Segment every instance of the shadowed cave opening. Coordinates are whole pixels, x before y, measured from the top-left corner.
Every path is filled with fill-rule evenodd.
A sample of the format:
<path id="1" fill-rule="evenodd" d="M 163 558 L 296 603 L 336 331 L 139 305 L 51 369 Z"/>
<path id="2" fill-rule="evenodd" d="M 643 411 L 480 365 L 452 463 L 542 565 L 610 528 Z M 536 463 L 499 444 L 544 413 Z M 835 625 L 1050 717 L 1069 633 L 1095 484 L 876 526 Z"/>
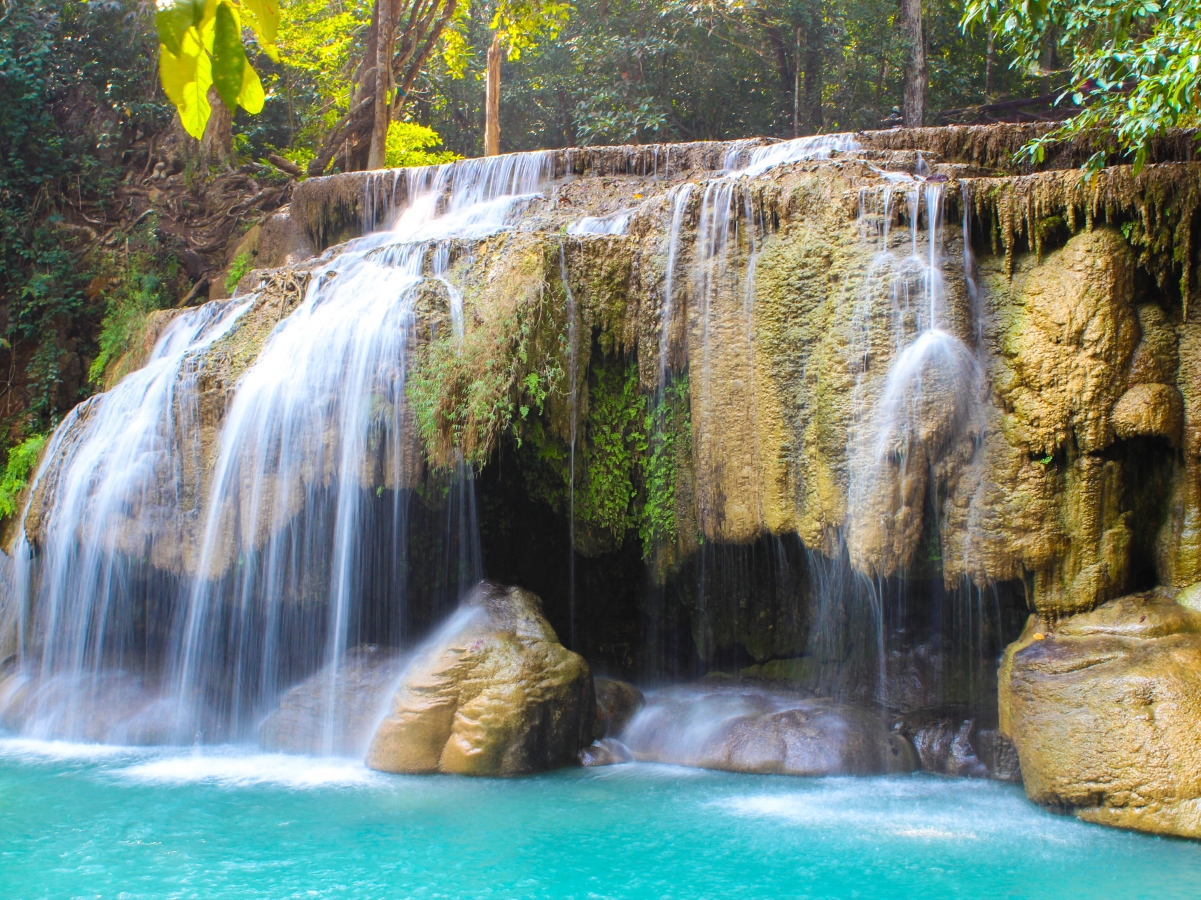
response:
<path id="1" fill-rule="evenodd" d="M 997 662 L 1004 647 L 1018 636 L 1029 612 L 1020 580 L 980 588 L 966 583 L 947 588 L 936 560 L 903 577 L 870 579 L 852 571 L 845 549 L 837 559 L 809 550 L 796 535 L 764 536 L 752 543 L 735 545 L 706 542 L 657 585 L 634 532 L 628 534 L 619 549 L 592 557 L 571 549 L 568 518 L 529 494 L 514 453 L 501 451 L 476 479 L 484 569 L 490 579 L 524 586 L 541 596 L 546 616 L 565 644 L 586 658 L 596 673 L 650 685 L 709 677 L 755 680 L 846 700 L 875 703 L 896 712 L 953 705 L 995 722 Z"/>

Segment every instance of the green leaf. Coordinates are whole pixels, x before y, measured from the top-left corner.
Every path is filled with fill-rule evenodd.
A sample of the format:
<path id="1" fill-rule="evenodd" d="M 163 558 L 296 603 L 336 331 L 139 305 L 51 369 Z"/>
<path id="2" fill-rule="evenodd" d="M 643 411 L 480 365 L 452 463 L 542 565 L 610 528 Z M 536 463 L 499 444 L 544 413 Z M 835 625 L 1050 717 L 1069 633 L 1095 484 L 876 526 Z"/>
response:
<path id="1" fill-rule="evenodd" d="M 278 34 L 280 19 L 280 9 L 277 0 L 242 0 L 242 6 L 248 14 L 249 23 L 257 35 L 264 52 L 275 62 L 279 62 L 280 58 L 276 42 Z"/>
<path id="2" fill-rule="evenodd" d="M 237 98 L 237 103 L 250 114 L 257 115 L 262 111 L 265 101 L 265 93 L 259 76 L 248 61 L 244 66 L 242 86 Z"/>
<path id="3" fill-rule="evenodd" d="M 204 131 L 211 114 L 211 107 L 208 100 L 208 90 L 212 83 L 211 59 L 208 53 L 201 51 L 195 56 L 195 79 L 184 86 L 182 104 L 177 105 L 181 120 L 189 134 L 198 140 L 203 137 Z M 188 47 L 185 41 L 185 52 Z"/>
<path id="4" fill-rule="evenodd" d="M 198 26 L 203 17 L 205 6 L 204 0 L 177 0 L 169 5 L 156 10 L 155 21 L 160 41 L 164 45 L 175 55 L 179 55 L 184 34 L 191 27 Z"/>
<path id="5" fill-rule="evenodd" d="M 236 12 L 227 0 L 223 0 L 216 6 L 215 25 L 212 53 L 212 73 L 213 83 L 224 104 L 231 113 L 235 111 L 243 88 L 244 71 L 248 66 L 242 42 L 240 21 Z"/>

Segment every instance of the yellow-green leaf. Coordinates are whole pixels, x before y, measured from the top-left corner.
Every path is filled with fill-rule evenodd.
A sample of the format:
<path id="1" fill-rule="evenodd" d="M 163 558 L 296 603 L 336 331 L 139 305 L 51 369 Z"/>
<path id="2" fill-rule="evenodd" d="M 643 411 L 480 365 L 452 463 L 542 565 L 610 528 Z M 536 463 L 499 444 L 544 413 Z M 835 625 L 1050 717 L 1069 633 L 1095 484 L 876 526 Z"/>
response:
<path id="1" fill-rule="evenodd" d="M 279 62 L 279 55 L 276 43 L 280 19 L 280 12 L 277 0 L 242 0 L 242 4 L 249 15 L 247 15 L 264 51 L 274 61 Z"/>
<path id="2" fill-rule="evenodd" d="M 235 111 L 243 84 L 243 73 L 248 64 L 242 43 L 240 19 L 229 2 L 221 2 L 216 6 L 212 51 L 212 72 L 213 82 L 223 102 L 231 113 Z"/>
<path id="3" fill-rule="evenodd" d="M 183 102 L 183 93 L 185 85 L 195 79 L 195 57 L 177 55 L 171 52 L 165 44 L 161 44 L 159 65 L 161 82 L 165 93 L 174 106 L 179 107 Z"/>
<path id="4" fill-rule="evenodd" d="M 260 78 L 248 61 L 243 68 L 243 80 L 240 92 L 236 100 L 249 114 L 257 114 L 261 112 L 265 101 L 265 95 Z"/>
<path id="5" fill-rule="evenodd" d="M 184 86 L 182 94 L 182 103 L 177 105 L 182 124 L 187 132 L 198 140 L 203 137 L 204 131 L 211 114 L 211 108 L 207 96 L 208 90 L 212 83 L 212 77 L 210 57 L 207 53 L 201 52 L 196 57 L 195 78 Z"/>
<path id="6" fill-rule="evenodd" d="M 199 24 L 204 14 L 205 6 L 203 0 L 173 0 L 175 1 L 156 10 L 155 19 L 160 42 L 176 55 L 180 53 L 183 36 L 188 29 Z"/>

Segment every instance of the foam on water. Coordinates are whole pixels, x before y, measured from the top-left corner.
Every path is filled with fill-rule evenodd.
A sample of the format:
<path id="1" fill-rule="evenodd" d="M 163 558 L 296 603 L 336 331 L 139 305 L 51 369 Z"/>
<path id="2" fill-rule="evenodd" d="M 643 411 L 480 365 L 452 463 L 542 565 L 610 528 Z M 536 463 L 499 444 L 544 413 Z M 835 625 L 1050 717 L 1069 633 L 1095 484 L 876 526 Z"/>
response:
<path id="1" fill-rule="evenodd" d="M 63 762 L 90 762 L 123 758 L 138 754 L 145 754 L 150 752 L 144 749 L 117 745 L 13 737 L 0 739 L 0 758 L 32 762 L 58 763 Z"/>
<path id="2" fill-rule="evenodd" d="M 735 816 L 768 819 L 815 830 L 847 827 L 861 833 L 929 841 L 1039 841 L 1060 845 L 1079 844 L 1094 829 L 1064 818 L 1053 818 L 1035 807 L 1015 802 L 1019 798 L 987 781 L 900 777 L 884 778 L 831 778 L 807 782 L 801 790 L 739 795 L 716 801 L 713 806 Z"/>
<path id="3" fill-rule="evenodd" d="M 295 790 L 341 787 L 360 787 L 380 783 L 384 777 L 367 769 L 361 762 L 331 757 L 312 757 L 262 753 L 238 749 L 209 751 L 163 756 L 120 769 L 117 773 L 121 778 L 143 783 L 169 785 L 210 784 L 222 787 L 247 787 L 259 785 L 272 785 Z"/>

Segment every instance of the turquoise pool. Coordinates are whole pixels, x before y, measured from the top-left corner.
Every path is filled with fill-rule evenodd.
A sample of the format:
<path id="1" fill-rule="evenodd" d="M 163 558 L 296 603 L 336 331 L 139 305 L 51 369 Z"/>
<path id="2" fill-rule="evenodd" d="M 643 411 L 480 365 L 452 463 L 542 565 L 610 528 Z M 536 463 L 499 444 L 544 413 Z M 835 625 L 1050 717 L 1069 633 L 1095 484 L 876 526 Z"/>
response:
<path id="1" fill-rule="evenodd" d="M 210 748 L 200 752 L 102 747 L 0 739 L 0 897 L 7 898 L 625 898 L 1152 898 L 1201 897 L 1201 845 L 1107 830 L 1041 811 L 1026 802 L 1020 789 L 995 783 L 920 776 L 814 780 L 751 776 L 644 765 L 560 772 L 506 781 L 379 775 L 349 761 L 266 755 L 245 748 Z"/>

